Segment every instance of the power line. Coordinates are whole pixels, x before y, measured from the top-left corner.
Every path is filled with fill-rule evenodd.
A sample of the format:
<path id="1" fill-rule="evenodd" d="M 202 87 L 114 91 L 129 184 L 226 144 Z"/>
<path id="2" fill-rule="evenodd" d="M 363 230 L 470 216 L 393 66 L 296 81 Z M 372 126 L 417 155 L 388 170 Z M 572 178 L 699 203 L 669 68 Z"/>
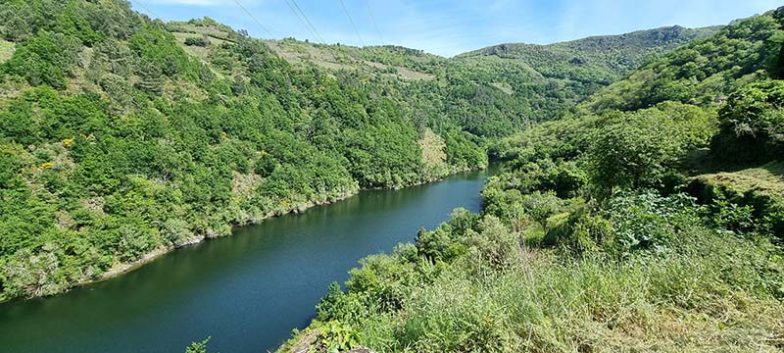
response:
<path id="1" fill-rule="evenodd" d="M 351 25 L 361 44 L 364 46 L 364 42 L 358 30 L 356 25 L 351 16 L 343 0 L 339 0 L 341 6 Z"/>
<path id="2" fill-rule="evenodd" d="M 370 19 L 376 31 L 379 36 L 379 39 L 383 42 L 385 42 L 384 37 L 382 33 L 379 28 L 378 24 L 376 20 L 370 5 L 370 0 L 365 0 L 366 8 Z"/>
<path id="3" fill-rule="evenodd" d="M 271 31 L 266 28 L 257 18 L 240 3 L 239 0 L 234 0 L 235 4 L 243 10 L 259 27 L 272 37 L 274 37 L 274 36 Z"/>
<path id="4" fill-rule="evenodd" d="M 293 5 L 291 3 L 289 0 L 285 0 L 285 3 L 294 14 L 307 31 L 317 40 L 318 40 L 318 38 L 316 34 L 306 21 Z"/>
<path id="5" fill-rule="evenodd" d="M 286 0 L 286 2 L 289 7 L 295 14 L 299 19 L 317 40 L 322 43 L 326 43 L 316 28 L 311 22 L 299 6 L 295 0 Z"/>
<path id="6" fill-rule="evenodd" d="M 139 0 L 131 0 L 131 1 L 142 9 L 146 11 L 148 14 L 162 19 L 162 18 L 153 12 L 147 7 Z"/>

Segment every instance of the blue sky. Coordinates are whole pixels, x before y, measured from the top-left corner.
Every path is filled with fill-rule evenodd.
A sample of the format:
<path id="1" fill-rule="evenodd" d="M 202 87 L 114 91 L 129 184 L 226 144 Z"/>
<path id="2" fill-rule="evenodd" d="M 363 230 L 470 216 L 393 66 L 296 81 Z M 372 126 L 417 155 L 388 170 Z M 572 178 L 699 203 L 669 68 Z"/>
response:
<path id="1" fill-rule="evenodd" d="M 746 17 L 784 5 L 784 0 L 501 0 L 342 0 L 346 11 L 342 7 L 341 0 L 130 0 L 136 10 L 167 20 L 183 20 L 207 16 L 238 29 L 246 29 L 253 37 L 274 38 L 294 37 L 318 42 L 320 36 L 325 42 L 358 45 L 394 44 L 418 49 L 448 57 L 467 51 L 501 43 L 520 42 L 543 44 L 580 38 L 593 35 L 626 33 L 631 31 L 673 25 L 692 27 L 725 24 L 736 18 Z M 315 35 L 293 10 L 294 3 L 300 8 L 315 28 Z M 247 9 L 269 33 L 240 8 L 235 1 Z"/>

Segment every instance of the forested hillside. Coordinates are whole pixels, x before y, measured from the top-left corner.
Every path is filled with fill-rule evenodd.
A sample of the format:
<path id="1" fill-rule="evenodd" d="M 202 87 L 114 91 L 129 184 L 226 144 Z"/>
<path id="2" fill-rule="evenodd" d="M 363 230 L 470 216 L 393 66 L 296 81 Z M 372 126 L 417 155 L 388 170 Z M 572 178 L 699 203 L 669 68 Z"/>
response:
<path id="1" fill-rule="evenodd" d="M 633 70 L 662 54 L 697 39 L 708 37 L 717 31 L 718 27 L 695 29 L 671 27 L 614 36 L 595 37 L 551 45 L 505 44 L 459 55 L 451 60 L 409 49 L 389 46 L 357 48 L 338 45 L 326 46 L 288 40 L 269 43 L 275 52 L 293 63 L 308 62 L 327 69 L 352 70 L 380 73 L 397 77 L 407 83 L 401 91 L 416 107 L 427 112 L 434 100 L 444 103 L 435 113 L 441 121 L 445 115 L 474 134 L 486 136 L 502 136 L 534 123 L 559 117 L 594 92 L 626 76 Z"/>
<path id="2" fill-rule="evenodd" d="M 487 164 L 487 144 L 542 119 L 549 119 L 581 99 L 587 90 L 564 89 L 570 84 L 512 65 L 502 75 L 516 84 L 496 79 L 502 64 L 488 59 L 485 72 L 475 68 L 482 59 L 472 58 L 470 64 L 399 47 L 354 48 L 338 45 L 314 45 L 293 40 L 261 41 L 209 19 L 166 23 L 134 13 L 125 0 L 11 0 L 0 3 L 0 271 L 0 300 L 60 293 L 76 284 L 92 281 L 122 271 L 127 265 L 205 238 L 228 235 L 233 227 L 343 198 L 363 188 L 396 188 L 433 180 L 458 171 L 482 168 Z M 631 44 L 626 52 L 659 53 L 699 35 L 681 29 L 657 41 Z M 625 48 L 625 38 L 612 40 L 618 48 Z M 601 85 L 623 74 L 614 71 Z"/>
<path id="3" fill-rule="evenodd" d="M 491 82 L 530 107 L 529 115 L 540 121 L 559 118 L 582 100 L 613 82 L 625 78 L 630 72 L 651 60 L 678 47 L 696 40 L 708 37 L 715 33 L 720 27 L 691 29 L 676 26 L 635 32 L 621 35 L 592 37 L 573 41 L 546 45 L 537 45 L 513 43 L 499 45 L 459 55 L 456 59 L 471 78 L 484 82 Z"/>
<path id="4" fill-rule="evenodd" d="M 420 231 L 415 244 L 400 245 L 392 254 L 366 257 L 342 288 L 335 283 L 318 306 L 315 321 L 281 348 L 281 352 L 347 350 L 363 346 L 379 352 L 780 352 L 784 347 L 784 166 L 784 88 L 783 73 L 784 13 L 783 9 L 733 23 L 708 38 L 691 43 L 645 65 L 630 76 L 597 93 L 558 120 L 542 123 L 492 145 L 491 154 L 504 161 L 504 172 L 490 179 L 483 193 L 484 209 L 479 215 L 456 209 L 451 220 L 433 231 Z"/>
<path id="5" fill-rule="evenodd" d="M 262 42 L 209 21 L 197 21 L 187 26 L 216 33 L 212 36 L 179 32 L 178 25 L 152 21 L 130 10 L 126 1 L 21 1 L 4 1 L 0 8 L 4 52 L 0 66 L 0 192 L 0 300 L 58 293 L 77 283 L 93 280 L 143 257 L 204 238 L 229 234 L 232 227 L 349 196 L 361 188 L 401 187 L 438 178 L 457 171 L 485 167 L 487 159 L 482 138 L 464 131 L 456 122 L 444 120 L 432 125 L 403 100 L 393 79 L 344 71 L 336 72 L 289 64 Z"/>

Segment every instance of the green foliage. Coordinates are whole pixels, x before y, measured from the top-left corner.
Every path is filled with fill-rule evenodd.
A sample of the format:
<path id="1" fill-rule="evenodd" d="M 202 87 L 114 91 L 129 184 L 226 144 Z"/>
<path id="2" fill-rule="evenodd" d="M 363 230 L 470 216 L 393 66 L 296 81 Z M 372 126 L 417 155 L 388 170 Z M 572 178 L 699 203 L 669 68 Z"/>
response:
<path id="1" fill-rule="evenodd" d="M 548 221 L 560 208 L 560 199 L 553 193 L 545 193 L 543 194 L 538 191 L 524 196 L 522 204 L 528 215 L 535 221 L 541 225 L 545 232 L 547 231 Z"/>
<path id="2" fill-rule="evenodd" d="M 720 132 L 714 137 L 712 148 L 717 157 L 728 161 L 745 163 L 754 162 L 765 162 L 773 159 L 782 160 L 784 153 L 784 111 L 781 107 L 784 103 L 784 82 L 768 80 L 746 86 L 731 95 L 719 114 L 720 126 Z"/>
<path id="3" fill-rule="evenodd" d="M 592 208 L 585 204 L 583 200 L 578 199 L 574 203 L 566 215 L 563 219 L 556 219 L 556 223 L 546 233 L 542 240 L 542 245 L 550 247 L 563 247 L 575 254 L 589 254 L 610 249 L 615 240 L 615 234 L 613 231 L 612 223 L 600 215 L 594 214 Z"/>
<path id="4" fill-rule="evenodd" d="M 624 122 L 601 131 L 594 138 L 588 154 L 591 164 L 592 175 L 596 184 L 610 190 L 616 186 L 624 188 L 637 188 L 655 186 L 661 179 L 668 167 L 672 166 L 683 153 L 679 146 L 673 142 L 665 129 L 650 129 L 650 125 L 644 124 L 628 124 Z"/>
<path id="5" fill-rule="evenodd" d="M 550 251 L 529 243 L 522 247 L 518 234 L 503 224 L 510 220 L 488 215 L 474 215 L 479 221 L 464 222 L 467 215 L 461 212 L 436 230 L 453 242 L 462 244 L 467 251 L 449 258 L 434 258 L 428 254 L 443 247 L 437 243 L 416 241 L 416 251 L 398 250 L 392 255 L 377 255 L 364 260 L 360 269 L 353 270 L 344 293 L 335 283 L 319 307 L 319 320 L 311 327 L 331 333 L 329 342 L 352 342 L 343 348 L 361 346 L 388 352 L 423 351 L 456 352 L 474 351 L 509 352 L 530 350 L 557 352 L 591 349 L 605 353 L 623 349 L 636 342 L 655 344 L 663 351 L 726 349 L 748 352 L 762 350 L 775 351 L 773 344 L 758 345 L 764 336 L 778 332 L 778 322 L 769 313 L 784 313 L 778 298 L 784 294 L 780 275 L 784 269 L 779 250 L 765 240 L 751 241 L 714 232 L 689 198 L 682 195 L 663 197 L 653 193 L 615 195 L 596 215 L 592 207 L 576 202 L 567 220 L 554 226 L 548 235 L 571 252 Z M 392 288 L 398 299 L 395 307 L 377 305 L 388 298 Z M 742 319 L 726 322 L 723 315 L 743 313 Z M 326 351 L 324 338 L 311 347 L 318 351 Z M 523 229 L 523 238 L 534 229 Z M 760 330 L 750 334 L 749 326 Z"/>
<path id="6" fill-rule="evenodd" d="M 712 139 L 712 153 L 745 157 L 776 149 L 780 124 L 777 82 L 766 78 L 776 72 L 781 45 L 779 9 L 774 16 L 767 14 L 731 24 L 716 35 L 668 54 L 601 92 L 563 118 L 491 142 L 490 155 L 506 162 L 501 173 L 489 179 L 482 194 L 484 210 L 475 216 L 459 210 L 450 221 L 431 231 L 420 231 L 414 245 L 392 255 L 377 255 L 362 261 L 361 268 L 352 271 L 344 293 L 335 285 L 319 309 L 319 318 L 353 328 L 359 345 L 386 352 L 432 351 L 445 352 L 489 351 L 496 352 L 610 352 L 630 350 L 769 352 L 780 351 L 779 343 L 766 338 L 781 336 L 784 261 L 778 244 L 782 221 L 782 171 L 779 161 L 739 171 L 694 176 L 695 171 L 728 166 L 697 158 L 705 155 Z M 490 56 L 512 55 L 514 48 L 496 47 Z M 590 64 L 587 58 L 571 57 L 566 60 L 575 67 Z M 722 108 L 723 96 L 739 88 Z M 777 159 L 775 152 L 756 161 Z M 460 86 L 461 94 L 470 94 L 470 90 Z"/>
<path id="7" fill-rule="evenodd" d="M 783 37 L 780 22 L 768 14 L 737 21 L 721 29 L 714 36 L 688 44 L 649 63 L 626 79 L 612 84 L 609 88 L 588 99 L 586 106 L 594 112 L 600 112 L 614 109 L 633 110 L 650 107 L 665 101 L 674 101 L 702 105 L 708 105 L 721 101 L 741 84 L 759 77 L 765 77 L 776 72 Z"/>
<path id="8" fill-rule="evenodd" d="M 399 80 L 378 80 L 356 72 L 336 72 L 289 64 L 266 44 L 208 20 L 170 26 L 135 15 L 124 1 L 10 1 L 0 4 L 0 16 L 19 28 L 2 33 L 17 46 L 11 58 L 0 65 L 3 84 L 14 88 L 0 106 L 0 190 L 3 201 L 0 216 L 0 259 L 0 300 L 60 293 L 76 283 L 92 281 L 119 265 L 135 261 L 152 252 L 164 251 L 199 239 L 230 234 L 233 227 L 344 198 L 363 188 L 397 188 L 428 181 L 459 171 L 486 167 L 485 139 L 468 132 L 456 119 L 442 119 L 444 92 L 434 89 L 434 101 L 423 98 L 430 87 L 415 87 Z M 446 156 L 437 170 L 425 168 L 422 131 L 430 129 L 433 139 L 443 141 L 436 153 Z M 185 27 L 202 36 L 209 32 L 215 43 L 196 49 L 181 43 L 175 33 Z M 213 65 L 210 58 L 222 58 L 222 65 Z M 421 95 L 405 95 L 419 88 Z"/>
<path id="9" fill-rule="evenodd" d="M 205 47 L 210 44 L 209 40 L 207 38 L 203 37 L 189 37 L 185 39 L 184 44 L 190 46 L 194 46 Z"/>
<path id="10" fill-rule="evenodd" d="M 119 0 L 91 1 L 69 0 L 40 0 L 36 1 L 14 0 L 3 1 L 0 11 L 0 20 L 5 24 L 2 28 L 2 35 L 8 40 L 18 42 L 26 40 L 43 31 L 59 33 L 78 38 L 84 44 L 90 46 L 108 37 L 124 39 L 140 24 L 140 17 L 129 8 L 126 2 Z"/>
<path id="11" fill-rule="evenodd" d="M 452 236 L 455 233 L 451 231 L 453 227 L 460 229 L 470 229 L 474 227 L 478 219 L 469 212 L 463 209 L 456 209 L 453 213 L 452 219 L 450 223 L 431 232 L 422 230 L 417 234 L 417 253 L 432 260 L 438 260 L 447 261 L 465 253 L 465 245 L 455 240 Z"/>
<path id="12" fill-rule="evenodd" d="M 730 231 L 742 233 L 753 232 L 770 233 L 780 238 L 783 237 L 781 211 L 784 201 L 782 197 L 784 188 L 781 183 L 781 169 L 780 162 L 772 162 L 757 168 L 752 168 L 734 172 L 701 175 L 693 179 L 689 184 L 686 190 L 697 197 L 698 201 L 708 207 L 713 223 L 717 226 Z"/>
<path id="13" fill-rule="evenodd" d="M 330 353 L 350 350 L 357 345 L 357 338 L 354 330 L 337 321 L 329 321 L 319 327 L 320 332 L 319 337 L 320 342 L 324 347 L 326 352 Z"/>
<path id="14" fill-rule="evenodd" d="M 699 211 L 695 206 L 692 200 L 685 195 L 681 194 L 665 197 L 649 192 L 637 194 L 617 194 L 607 201 L 607 217 L 612 222 L 616 239 L 615 249 L 625 256 L 637 251 L 659 251 L 671 245 L 676 239 L 671 238 L 681 230 L 701 221 L 697 215 Z"/>
<path id="15" fill-rule="evenodd" d="M 19 45 L 12 58 L 2 65 L 2 71 L 7 75 L 17 75 L 26 79 L 30 85 L 35 86 L 46 84 L 58 89 L 65 89 L 66 78 L 72 74 L 73 67 L 76 63 L 78 51 L 78 43 L 74 38 L 58 33 L 41 32 L 29 40 Z"/>
<path id="16" fill-rule="evenodd" d="M 754 224 L 753 207 L 750 205 L 741 206 L 730 202 L 720 193 L 715 200 L 711 211 L 714 213 L 713 219 L 717 226 L 721 227 L 728 230 L 742 232 L 753 230 Z"/>
<path id="17" fill-rule="evenodd" d="M 688 151 L 707 145 L 714 125 L 712 112 L 689 106 L 676 104 L 665 104 L 657 107 L 632 113 L 615 113 L 607 114 L 602 127 L 593 137 L 586 156 L 590 162 L 592 178 L 597 185 L 607 191 L 615 187 L 636 189 L 650 187 L 662 187 L 669 173 L 686 155 Z"/>
<path id="18" fill-rule="evenodd" d="M 468 75 L 478 81 L 501 83 L 509 86 L 514 97 L 530 106 L 528 114 L 533 115 L 536 122 L 557 119 L 576 104 L 613 82 L 623 78 L 629 73 L 656 57 L 697 39 L 709 37 L 719 28 L 689 29 L 678 27 L 668 27 L 613 36 L 592 37 L 568 42 L 547 45 L 503 44 L 459 55 L 457 60 L 473 70 Z"/>
<path id="19" fill-rule="evenodd" d="M 193 69 L 191 66 L 193 65 L 183 49 L 178 46 L 173 36 L 158 25 L 154 24 L 149 24 L 136 32 L 128 39 L 128 46 L 139 58 L 141 62 L 145 63 L 144 70 L 147 71 L 138 73 L 144 78 L 149 79 L 152 74 L 158 75 L 163 74 L 170 77 L 180 74 L 184 74 Z"/>
<path id="20" fill-rule="evenodd" d="M 190 346 L 186 348 L 185 353 L 206 353 L 208 352 L 207 347 L 208 349 L 207 345 L 211 337 L 208 337 L 202 341 L 198 342 L 193 342 Z"/>

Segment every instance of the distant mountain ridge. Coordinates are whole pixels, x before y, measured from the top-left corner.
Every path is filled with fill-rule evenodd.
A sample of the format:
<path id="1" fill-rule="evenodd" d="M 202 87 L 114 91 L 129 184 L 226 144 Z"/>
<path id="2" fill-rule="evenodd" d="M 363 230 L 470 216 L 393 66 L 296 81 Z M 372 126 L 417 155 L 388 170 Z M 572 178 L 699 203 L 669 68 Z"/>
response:
<path id="1" fill-rule="evenodd" d="M 277 54 L 293 64 L 313 65 L 335 71 L 345 70 L 392 76 L 407 81 L 421 81 L 415 85 L 428 85 L 427 80 L 465 87 L 459 93 L 475 106 L 477 98 L 503 110 L 516 122 L 552 120 L 592 94 L 627 75 L 647 62 L 693 41 L 709 37 L 719 31 L 720 26 L 691 29 L 679 26 L 672 26 L 617 35 L 597 36 L 546 45 L 515 43 L 501 44 L 460 54 L 452 58 L 445 58 L 419 50 L 395 46 L 372 46 L 360 48 L 338 44 L 332 45 L 316 44 L 289 39 L 264 42 Z M 513 102 L 503 102 L 511 97 Z"/>
<path id="2" fill-rule="evenodd" d="M 641 47 L 649 47 L 663 45 L 676 45 L 680 43 L 687 43 L 696 39 L 707 38 L 719 31 L 724 26 L 712 26 L 693 29 L 676 25 L 645 30 L 641 30 L 615 35 L 599 35 L 548 44 L 535 44 L 516 42 L 499 44 L 459 54 L 455 57 L 466 57 L 478 55 L 493 55 L 511 58 L 519 58 L 516 52 L 521 49 L 536 47 L 548 48 L 559 47 L 566 47 L 585 50 L 604 49 L 610 49 L 628 46 L 632 44 L 637 44 Z"/>
<path id="3" fill-rule="evenodd" d="M 723 26 L 716 26 L 693 29 L 677 26 L 671 26 L 616 35 L 593 36 L 580 39 L 544 45 L 520 43 L 509 43 L 492 46 L 458 55 L 456 60 L 465 60 L 482 57 L 495 57 L 516 62 L 530 67 L 545 77 L 574 80 L 584 82 L 598 82 L 604 84 L 620 79 L 653 58 L 696 40 L 708 38 L 718 32 Z"/>

